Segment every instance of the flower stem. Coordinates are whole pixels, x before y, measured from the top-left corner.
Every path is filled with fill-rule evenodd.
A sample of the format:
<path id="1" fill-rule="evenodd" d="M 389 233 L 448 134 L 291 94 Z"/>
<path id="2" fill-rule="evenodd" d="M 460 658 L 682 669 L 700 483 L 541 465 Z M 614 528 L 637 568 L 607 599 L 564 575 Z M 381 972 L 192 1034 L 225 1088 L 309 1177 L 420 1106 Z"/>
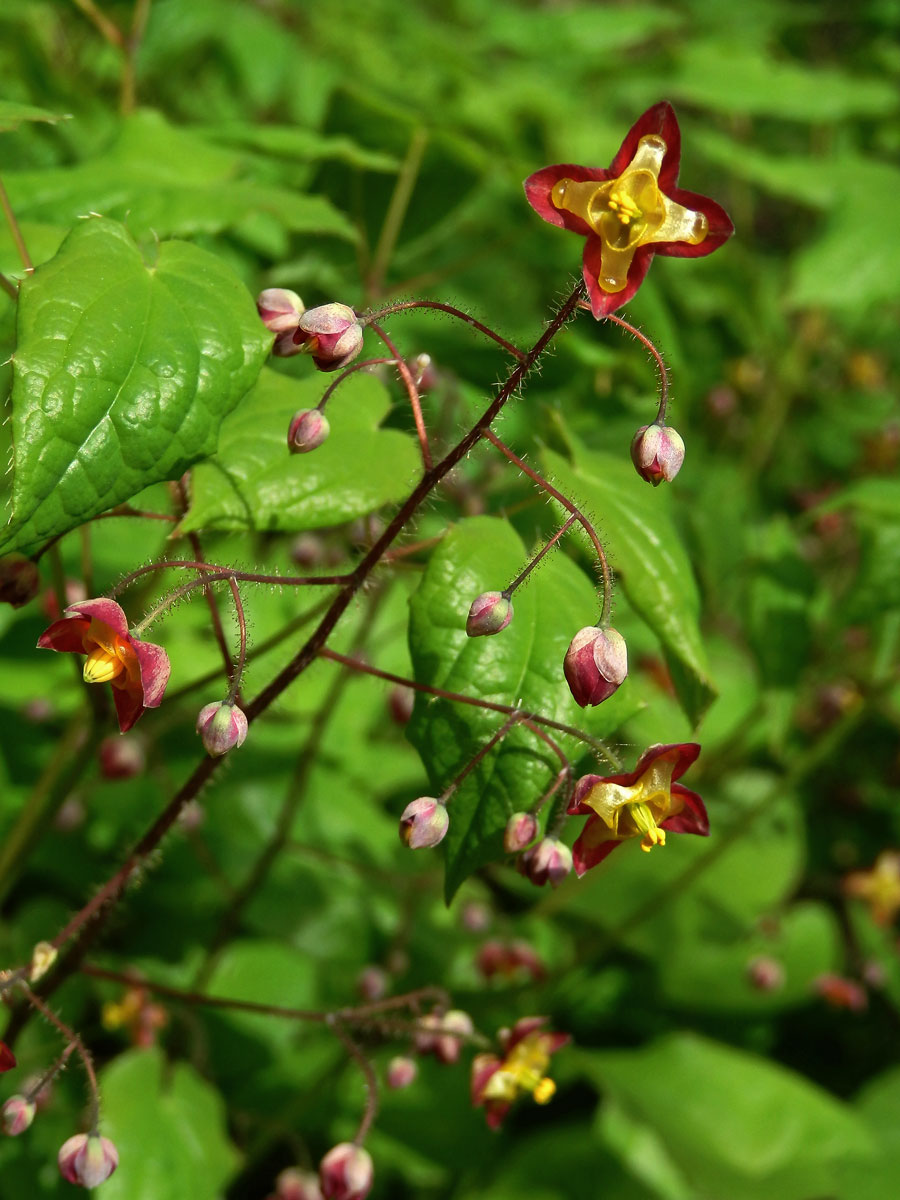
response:
<path id="1" fill-rule="evenodd" d="M 381 292 L 387 271 L 420 169 L 429 134 L 419 126 L 414 131 L 403 163 L 399 172 L 387 211 L 368 275 L 366 291 L 370 295 L 377 295 Z"/>
<path id="2" fill-rule="evenodd" d="M 607 314 L 605 319 L 623 328 L 644 345 L 655 361 L 659 377 L 659 402 L 656 420 L 657 424 L 664 424 L 666 416 L 669 393 L 669 374 L 668 369 L 661 353 L 652 340 L 639 329 L 624 319 L 614 314 Z"/>
<path id="3" fill-rule="evenodd" d="M 11 205 L 3 182 L 0 179 L 0 203 L 19 255 L 27 272 L 32 272 L 34 268 L 14 212 Z"/>
<path id="4" fill-rule="evenodd" d="M 334 1014 L 330 1014 L 327 1023 L 342 1043 L 349 1054 L 358 1065 L 362 1073 L 366 1089 L 366 1101 L 364 1111 L 356 1134 L 352 1140 L 357 1147 L 362 1145 L 377 1115 L 379 1094 L 377 1079 L 371 1063 L 359 1046 L 352 1039 L 343 1027 L 340 1021 Z"/>
<path id="5" fill-rule="evenodd" d="M 453 794 L 464 780 L 470 773 L 516 724 L 522 720 L 521 712 L 514 710 L 507 720 L 473 756 L 454 779 L 442 793 L 439 801 L 446 806 Z"/>
<path id="6" fill-rule="evenodd" d="M 539 552 L 528 564 L 525 568 L 507 587 L 502 594 L 509 599 L 513 593 L 536 567 L 543 558 L 562 537 L 579 517 L 573 513 L 564 524 L 542 548 Z"/>
<path id="7" fill-rule="evenodd" d="M 73 1047 L 80 1059 L 87 1077 L 90 1099 L 90 1128 L 93 1133 L 97 1132 L 100 1106 L 99 1087 L 91 1056 L 78 1034 L 64 1023 L 53 1011 L 23 980 L 19 985 L 28 1003 L 38 1011 L 63 1037 L 69 1046 Z"/>
<path id="8" fill-rule="evenodd" d="M 463 311 L 449 304 L 431 300 L 403 301 L 388 305 L 370 314 L 363 314 L 361 320 L 366 324 L 400 312 L 418 308 L 426 308 L 444 312 L 472 326 L 493 340 L 517 360 L 523 363 L 528 356 L 492 329 Z"/>
<path id="9" fill-rule="evenodd" d="M 393 361 L 400 375 L 408 394 L 421 449 L 424 469 L 428 471 L 432 469 L 433 464 L 417 386 L 408 366 L 386 333 L 373 321 L 368 321 L 369 326 L 385 344 L 393 356 Z"/>

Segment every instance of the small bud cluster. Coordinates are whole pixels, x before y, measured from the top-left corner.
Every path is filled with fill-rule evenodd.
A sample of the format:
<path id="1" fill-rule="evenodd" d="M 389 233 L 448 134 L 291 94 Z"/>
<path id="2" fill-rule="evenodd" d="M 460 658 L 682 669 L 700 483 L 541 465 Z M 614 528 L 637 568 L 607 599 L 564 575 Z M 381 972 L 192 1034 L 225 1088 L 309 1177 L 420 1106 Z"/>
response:
<path id="1" fill-rule="evenodd" d="M 308 310 L 295 292 L 286 289 L 274 288 L 263 291 L 257 299 L 257 308 L 264 325 L 276 335 L 272 352 L 277 356 L 286 357 L 301 353 L 308 354 L 319 370 L 330 372 L 344 367 L 360 353 L 363 343 L 363 329 L 353 309 L 346 305 L 334 302 Z"/>

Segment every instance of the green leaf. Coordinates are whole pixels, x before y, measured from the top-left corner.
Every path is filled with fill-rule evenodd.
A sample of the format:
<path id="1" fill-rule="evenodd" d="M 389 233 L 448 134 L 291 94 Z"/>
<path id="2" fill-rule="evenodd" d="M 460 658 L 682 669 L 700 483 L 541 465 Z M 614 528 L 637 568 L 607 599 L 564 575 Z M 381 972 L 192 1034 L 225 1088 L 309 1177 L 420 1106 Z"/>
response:
<path id="1" fill-rule="evenodd" d="M 900 1175 L 900 1127 L 896 1117 L 900 1109 L 900 1068 L 895 1066 L 870 1080 L 855 1101 L 854 1107 L 873 1132 L 878 1144 L 879 1154 L 875 1160 L 841 1170 L 840 1175 L 842 1182 L 839 1192 L 840 1200 L 883 1200 L 896 1190 L 896 1182 Z"/>
<path id="2" fill-rule="evenodd" d="M 8 171 L 4 178 L 16 215 L 35 221 L 69 224 L 90 211 L 123 220 L 135 237 L 188 236 L 217 233 L 237 226 L 256 213 L 274 216 L 282 228 L 297 233 L 326 234 L 353 241 L 358 236 L 352 224 L 327 199 L 243 177 L 244 166 L 239 155 L 216 146 L 191 131 L 170 125 L 160 114 L 143 110 L 124 122 L 115 144 L 93 159 L 70 166 L 30 171 Z"/>
<path id="3" fill-rule="evenodd" d="M 294 126 L 263 125 L 230 122 L 202 128 L 202 132 L 213 140 L 228 144 L 244 146 L 275 156 L 306 162 L 339 161 L 361 170 L 394 173 L 399 169 L 399 162 L 395 157 L 363 147 L 349 137 L 331 137 Z"/>
<path id="4" fill-rule="evenodd" d="M 30 122 L 42 122 L 54 124 L 62 121 L 71 119 L 71 114 L 57 114 L 35 106 L 8 101 L 0 100 L 0 132 L 6 132 L 18 129 L 22 124 Z"/>
<path id="5" fill-rule="evenodd" d="M 515 615 L 510 625 L 499 635 L 469 639 L 464 629 L 470 602 L 484 590 L 501 590 L 519 573 L 529 556 L 512 526 L 499 519 L 480 517 L 462 522 L 450 531 L 432 557 L 411 603 L 410 646 L 417 681 L 494 702 L 514 705 L 603 736 L 613 731 L 634 710 L 627 685 L 595 710 L 580 710 L 571 696 L 561 668 L 573 634 L 596 618 L 597 597 L 586 576 L 566 557 L 554 552 L 514 596 Z M 502 834 L 511 813 L 530 807 L 549 786 L 559 768 L 559 761 L 533 733 L 521 727 L 513 729 L 466 778 L 450 800 L 450 827 L 446 839 L 446 894 L 450 899 L 466 877 L 481 866 L 502 857 Z M 503 724 L 504 715 L 463 704 L 420 697 L 407 733 L 423 758 L 433 789 L 438 795 Z M 572 750 L 576 743 L 552 730 L 551 735 Z"/>
<path id="6" fill-rule="evenodd" d="M 589 1075 L 608 1090 L 622 1108 L 661 1140 L 671 1159 L 702 1196 L 726 1197 L 730 1200 L 803 1200 L 832 1194 L 835 1165 L 863 1161 L 872 1154 L 873 1144 L 868 1130 L 851 1109 L 801 1077 L 773 1063 L 693 1034 L 674 1034 L 638 1050 L 598 1053 L 585 1056 Z"/>
<path id="7" fill-rule="evenodd" d="M 302 382 L 266 369 L 248 400 L 222 426 L 219 451 L 210 462 L 199 465 L 193 475 L 191 508 L 179 527 L 180 532 L 202 529 L 232 530 L 251 529 L 292 532 L 338 525 L 403 498 L 411 490 L 419 461 L 416 443 L 406 433 L 377 427 L 391 407 L 390 395 L 374 376 L 356 374 L 345 381 L 328 405 L 331 434 L 322 446 L 304 455 L 290 455 L 287 446 L 287 428 L 296 410 L 316 407 L 326 386 L 319 374 Z"/>
<path id="8" fill-rule="evenodd" d="M 621 457 L 588 450 L 568 436 L 573 446 L 573 463 L 547 448 L 541 455 L 555 485 L 594 516 L 600 524 L 601 538 L 609 559 L 633 608 L 659 638 L 680 702 L 690 720 L 697 724 L 717 693 L 707 671 L 706 656 L 698 624 L 699 597 L 691 566 L 668 512 L 669 499 L 661 489 L 652 489 L 638 477 L 630 463 Z"/>
<path id="9" fill-rule="evenodd" d="M 175 241 L 159 244 L 153 266 L 147 266 L 127 231 L 116 222 L 94 217 L 75 226 L 56 256 L 21 284 L 12 398 L 14 447 L 13 517 L 0 549 L 30 552 L 159 480 L 178 479 L 191 464 L 215 452 L 221 420 L 252 386 L 271 343 L 245 287 L 218 258 L 192 245 Z"/>
<path id="10" fill-rule="evenodd" d="M 185 1063 L 168 1066 L 160 1049 L 127 1051 L 112 1062 L 101 1074 L 101 1090 L 104 1099 L 102 1133 L 114 1142 L 121 1158 L 119 1168 L 103 1186 L 103 1195 L 110 1200 L 159 1200 L 161 1196 L 190 1197 L 194 1200 L 217 1200 L 238 1163 L 238 1154 L 226 1135 L 224 1102 L 214 1089 Z"/>

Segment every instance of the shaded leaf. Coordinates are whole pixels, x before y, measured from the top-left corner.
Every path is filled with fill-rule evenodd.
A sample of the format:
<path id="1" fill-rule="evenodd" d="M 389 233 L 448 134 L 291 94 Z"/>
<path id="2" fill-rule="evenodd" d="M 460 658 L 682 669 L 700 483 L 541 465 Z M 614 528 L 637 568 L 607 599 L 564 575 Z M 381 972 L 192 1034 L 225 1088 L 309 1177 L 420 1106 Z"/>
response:
<path id="1" fill-rule="evenodd" d="M 411 490 L 420 456 L 414 439 L 402 432 L 377 428 L 392 406 L 388 392 L 376 378 L 359 374 L 349 377 L 327 406 L 332 431 L 322 446 L 304 455 L 290 455 L 287 446 L 287 428 L 295 411 L 316 406 L 326 386 L 319 375 L 301 382 L 266 369 L 252 394 L 236 413 L 223 423 L 218 454 L 210 461 L 198 466 L 193 475 L 191 508 L 178 529 L 182 532 L 198 529 L 257 529 L 292 532 L 340 524 L 404 497 Z"/>
<path id="2" fill-rule="evenodd" d="M 54 124 L 64 120 L 71 120 L 71 113 L 60 114 L 30 105 L 0 99 L 0 132 L 12 131 L 19 128 L 22 124 L 30 122 L 41 122 Z"/>

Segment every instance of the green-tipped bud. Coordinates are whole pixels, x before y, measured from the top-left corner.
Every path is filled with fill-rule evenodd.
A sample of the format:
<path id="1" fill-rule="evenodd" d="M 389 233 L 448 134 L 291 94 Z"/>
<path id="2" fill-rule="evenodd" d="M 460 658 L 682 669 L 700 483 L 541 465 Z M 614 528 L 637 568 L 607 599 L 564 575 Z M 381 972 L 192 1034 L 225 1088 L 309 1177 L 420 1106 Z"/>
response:
<path id="1" fill-rule="evenodd" d="M 234 703 L 222 702 L 215 702 L 205 706 L 198 715 L 197 724 L 197 731 L 201 736 L 204 747 L 212 757 L 220 757 L 232 749 L 243 744 L 248 730 L 248 723 L 245 715 Z"/>
<path id="2" fill-rule="evenodd" d="M 469 637 L 496 635 L 508 626 L 514 615 L 511 599 L 503 593 L 496 591 L 490 591 L 481 594 L 472 602 L 466 622 L 466 632 Z"/>

